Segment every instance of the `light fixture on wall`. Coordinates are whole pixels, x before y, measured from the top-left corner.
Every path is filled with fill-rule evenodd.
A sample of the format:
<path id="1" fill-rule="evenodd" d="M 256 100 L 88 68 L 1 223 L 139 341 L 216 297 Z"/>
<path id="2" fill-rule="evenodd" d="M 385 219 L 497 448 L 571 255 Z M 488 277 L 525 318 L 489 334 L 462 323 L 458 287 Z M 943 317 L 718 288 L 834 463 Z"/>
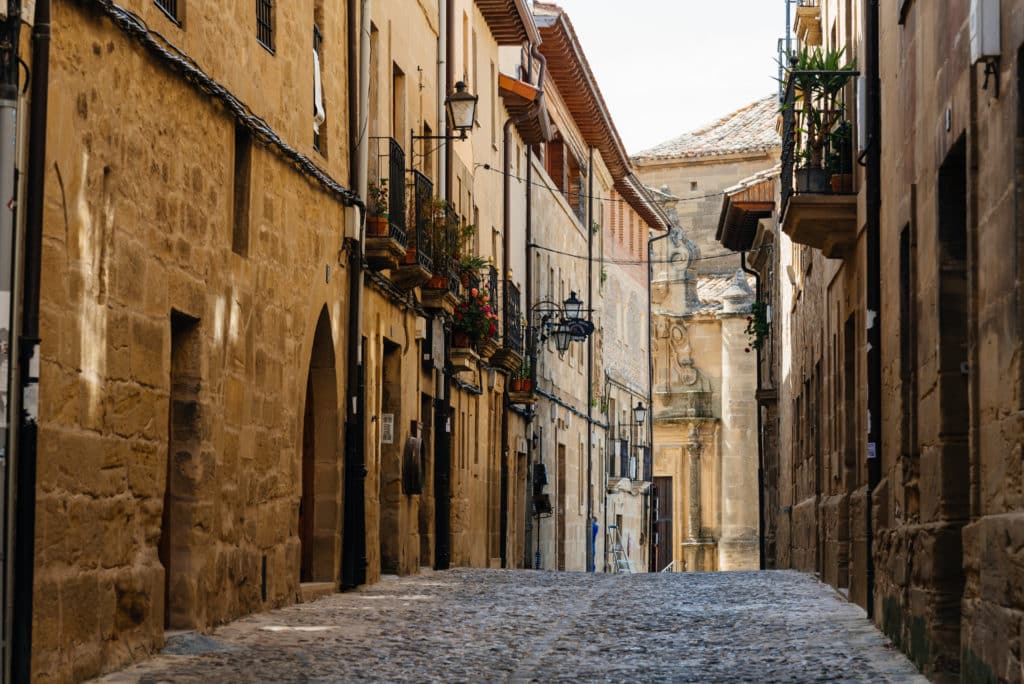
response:
<path id="1" fill-rule="evenodd" d="M 412 140 L 449 140 L 453 139 L 466 140 L 476 121 L 476 115 L 479 96 L 469 93 L 464 82 L 460 81 L 455 84 L 455 92 L 449 94 L 444 102 L 451 133 L 444 135 L 417 135 L 413 131 Z"/>
<path id="2" fill-rule="evenodd" d="M 647 415 L 648 409 L 643 405 L 642 401 L 638 401 L 637 405 L 633 410 L 635 422 L 638 426 L 642 426 L 645 422 Z"/>

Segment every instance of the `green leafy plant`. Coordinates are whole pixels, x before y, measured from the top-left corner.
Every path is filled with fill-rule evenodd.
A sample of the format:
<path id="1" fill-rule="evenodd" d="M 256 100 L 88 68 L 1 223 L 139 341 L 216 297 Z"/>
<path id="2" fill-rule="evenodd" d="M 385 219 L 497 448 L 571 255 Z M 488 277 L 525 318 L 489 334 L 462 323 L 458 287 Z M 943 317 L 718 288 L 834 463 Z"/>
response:
<path id="1" fill-rule="evenodd" d="M 798 156 L 808 168 L 822 169 L 826 165 L 825 148 L 830 135 L 838 123 L 844 119 L 845 109 L 840 100 L 840 95 L 856 71 L 856 61 L 844 62 L 845 49 L 824 51 L 819 47 L 812 48 L 806 47 L 796 55 L 789 66 L 798 92 L 798 100 L 801 140 Z"/>
<path id="2" fill-rule="evenodd" d="M 826 162 L 826 171 L 831 174 L 843 174 L 852 173 L 852 152 L 850 148 L 852 133 L 852 127 L 849 121 L 839 121 L 835 128 L 829 135 L 829 146 L 830 150 Z"/>
<path id="3" fill-rule="evenodd" d="M 748 345 L 745 350 L 748 354 L 752 349 L 759 350 L 764 346 L 765 340 L 770 332 L 770 325 L 768 319 L 768 307 L 766 303 L 759 301 L 754 301 L 751 307 L 751 312 L 747 319 L 747 326 L 745 331 L 749 338 Z"/>
<path id="4" fill-rule="evenodd" d="M 368 210 L 372 217 L 389 218 L 389 195 L 387 179 L 377 181 L 370 181 L 368 188 Z"/>

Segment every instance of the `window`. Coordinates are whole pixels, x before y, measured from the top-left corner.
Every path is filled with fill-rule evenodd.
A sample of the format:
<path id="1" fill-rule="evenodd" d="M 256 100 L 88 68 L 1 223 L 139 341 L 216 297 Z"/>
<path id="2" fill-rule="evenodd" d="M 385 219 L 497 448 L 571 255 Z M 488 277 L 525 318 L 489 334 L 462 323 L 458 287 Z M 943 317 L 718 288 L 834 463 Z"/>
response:
<path id="1" fill-rule="evenodd" d="M 155 5 L 162 10 L 165 15 L 175 23 L 180 26 L 182 22 L 182 17 L 179 13 L 179 0 L 155 0 Z M 184 5 L 184 0 L 180 0 L 180 4 Z"/>
<path id="2" fill-rule="evenodd" d="M 313 83 L 314 87 L 313 98 L 313 127 L 314 131 L 313 140 L 314 149 L 324 155 L 325 149 L 325 140 L 326 128 L 324 124 L 326 120 L 322 82 L 322 67 L 323 63 L 322 54 L 322 34 L 316 21 L 313 26 L 313 56 L 314 68 Z"/>
<path id="3" fill-rule="evenodd" d="M 236 124 L 235 130 L 234 153 L 232 250 L 243 257 L 247 255 L 249 236 L 250 210 L 250 195 L 252 146 L 250 132 L 243 126 Z"/>
<path id="4" fill-rule="evenodd" d="M 273 0 L 256 0 L 257 38 L 261 45 L 271 52 L 274 53 L 274 31 L 275 27 L 274 14 L 274 4 Z"/>
<path id="5" fill-rule="evenodd" d="M 691 192 L 699 190 L 698 189 L 698 182 L 696 181 L 691 181 L 690 184 L 690 188 Z"/>
<path id="6" fill-rule="evenodd" d="M 490 95 L 491 117 L 491 143 L 495 150 L 498 146 L 498 104 L 496 91 L 497 83 L 495 65 L 492 60 L 490 63 Z"/>

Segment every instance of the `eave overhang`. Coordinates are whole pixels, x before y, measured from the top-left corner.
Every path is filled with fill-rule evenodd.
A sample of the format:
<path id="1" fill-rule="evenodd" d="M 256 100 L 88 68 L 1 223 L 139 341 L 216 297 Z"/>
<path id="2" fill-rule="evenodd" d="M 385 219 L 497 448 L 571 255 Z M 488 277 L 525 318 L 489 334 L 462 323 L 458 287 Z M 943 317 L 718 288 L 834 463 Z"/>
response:
<path id="1" fill-rule="evenodd" d="M 525 43 L 537 44 L 540 40 L 538 29 L 526 0 L 476 0 L 476 4 L 480 10 L 498 45 L 521 45 Z"/>
<path id="2" fill-rule="evenodd" d="M 553 134 L 551 122 L 546 105 L 543 91 L 532 84 L 516 79 L 503 73 L 499 73 L 498 81 L 499 93 L 525 144 L 538 144 L 550 140 Z"/>
<path id="3" fill-rule="evenodd" d="M 582 134 L 587 145 L 598 150 L 610 172 L 616 189 L 652 228 L 668 230 L 669 225 L 667 217 L 638 181 L 629 179 L 633 174 L 633 168 L 573 27 L 565 13 L 555 5 L 537 2 L 534 9 L 542 12 L 534 16 L 541 36 L 540 50 L 546 59 L 548 78 L 553 80 L 573 120 Z"/>
<path id="4" fill-rule="evenodd" d="M 759 221 L 772 215 L 775 209 L 775 200 L 778 169 L 774 168 L 746 179 L 736 186 L 725 190 L 716 238 L 725 248 L 736 251 L 750 251 L 756 235 Z"/>

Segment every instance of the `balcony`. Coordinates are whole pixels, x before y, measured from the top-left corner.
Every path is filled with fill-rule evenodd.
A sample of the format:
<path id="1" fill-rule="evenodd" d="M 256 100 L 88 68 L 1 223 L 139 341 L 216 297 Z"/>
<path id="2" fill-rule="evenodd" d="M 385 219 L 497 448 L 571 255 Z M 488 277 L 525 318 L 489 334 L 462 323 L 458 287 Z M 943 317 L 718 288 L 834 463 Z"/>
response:
<path id="1" fill-rule="evenodd" d="M 392 271 L 392 279 L 398 287 L 408 290 L 424 285 L 431 278 L 433 267 L 432 251 L 430 238 L 432 223 L 432 210 L 434 203 L 432 182 L 423 174 L 414 170 L 411 174 L 411 181 L 410 185 L 412 200 L 409 213 L 411 222 L 406 249 L 397 267 Z"/>
<path id="2" fill-rule="evenodd" d="M 394 138 L 373 138 L 377 152 L 374 160 L 376 168 L 369 190 L 369 215 L 367 221 L 365 248 L 366 259 L 369 267 L 376 270 L 395 269 L 406 252 L 405 152 Z"/>
<path id="3" fill-rule="evenodd" d="M 422 289 L 422 304 L 427 308 L 442 311 L 449 315 L 454 314 L 454 308 L 458 304 L 460 283 L 456 256 L 459 246 L 460 219 L 452 207 L 442 202 L 434 202 L 431 211 L 431 231 L 430 240 L 432 252 L 432 268 L 430 277 Z"/>
<path id="4" fill-rule="evenodd" d="M 491 363 L 512 372 L 521 367 L 524 353 L 523 320 L 521 309 L 521 295 L 518 287 L 511 280 L 503 280 L 502 287 L 501 309 L 499 313 L 502 323 L 502 345 L 491 358 Z"/>
<path id="5" fill-rule="evenodd" d="M 782 115 L 782 154 L 780 178 L 782 229 L 794 242 L 818 249 L 828 258 L 841 258 L 855 245 L 857 233 L 857 197 L 854 191 L 852 126 L 841 98 L 846 82 L 858 73 L 852 70 L 794 70 L 790 72 L 785 92 Z"/>
<path id="6" fill-rule="evenodd" d="M 800 0 L 796 9 L 796 18 L 794 26 L 794 31 L 803 46 L 820 46 L 822 42 L 822 30 L 820 0 Z"/>

